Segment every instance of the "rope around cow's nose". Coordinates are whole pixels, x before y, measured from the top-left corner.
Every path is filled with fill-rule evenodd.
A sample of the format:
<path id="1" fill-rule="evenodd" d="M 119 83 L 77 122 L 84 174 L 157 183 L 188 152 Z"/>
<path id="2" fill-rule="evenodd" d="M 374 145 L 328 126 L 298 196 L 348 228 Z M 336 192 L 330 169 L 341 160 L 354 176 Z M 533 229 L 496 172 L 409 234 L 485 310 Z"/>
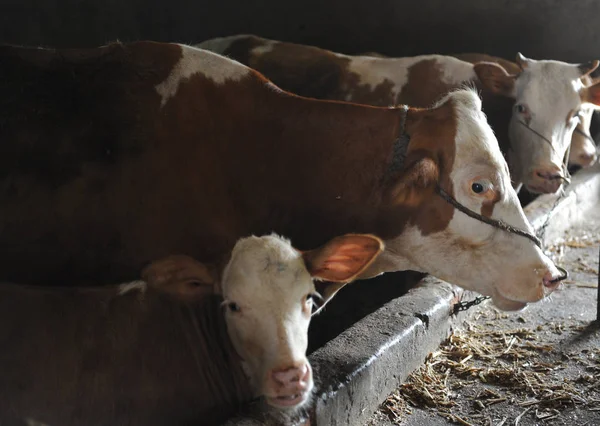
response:
<path id="1" fill-rule="evenodd" d="M 558 277 L 551 280 L 550 279 L 550 283 L 554 283 L 562 281 L 568 278 L 569 276 L 569 272 L 565 269 L 559 266 L 555 265 L 558 270 L 562 273 L 562 275 Z"/>

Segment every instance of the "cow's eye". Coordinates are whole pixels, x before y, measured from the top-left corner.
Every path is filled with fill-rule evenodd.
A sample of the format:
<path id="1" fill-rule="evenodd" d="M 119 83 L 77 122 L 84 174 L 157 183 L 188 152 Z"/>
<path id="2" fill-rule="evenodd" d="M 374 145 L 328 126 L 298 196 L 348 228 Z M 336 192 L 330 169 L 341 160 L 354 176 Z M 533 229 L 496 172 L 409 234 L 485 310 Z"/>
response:
<path id="1" fill-rule="evenodd" d="M 492 185 L 489 181 L 485 180 L 476 180 L 478 181 L 473 181 L 471 184 L 471 191 L 476 194 L 481 195 L 486 193 L 490 190 Z"/>
<path id="2" fill-rule="evenodd" d="M 241 309 L 238 304 L 237 304 L 234 302 L 229 302 L 227 306 L 228 306 L 228 309 L 232 312 L 237 313 L 241 311 Z"/>
<path id="3" fill-rule="evenodd" d="M 527 108 L 522 104 L 516 104 L 515 107 L 516 111 L 521 114 L 525 114 L 527 112 Z"/>
<path id="4" fill-rule="evenodd" d="M 472 184 L 472 190 L 473 192 L 478 194 L 483 192 L 484 190 L 483 184 L 476 182 Z"/>

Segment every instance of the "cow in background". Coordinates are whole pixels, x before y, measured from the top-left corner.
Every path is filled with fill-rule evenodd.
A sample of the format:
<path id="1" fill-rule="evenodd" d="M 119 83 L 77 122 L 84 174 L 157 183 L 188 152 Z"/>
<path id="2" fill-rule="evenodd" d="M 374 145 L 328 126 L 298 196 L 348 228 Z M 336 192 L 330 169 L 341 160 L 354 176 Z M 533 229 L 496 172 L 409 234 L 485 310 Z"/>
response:
<path id="1" fill-rule="evenodd" d="M 519 56 L 517 70 L 503 68 L 498 62 L 481 62 L 474 65 L 450 56 L 430 55 L 401 58 L 344 55 L 314 47 L 270 40 L 250 35 L 240 35 L 209 40 L 196 45 L 234 59 L 259 71 L 283 89 L 305 96 L 323 99 L 334 99 L 381 106 L 403 104 L 425 108 L 449 92 L 468 83 L 483 88 L 484 110 L 506 153 L 514 185 L 519 190 L 522 184 L 530 191 L 536 193 L 553 193 L 559 189 L 566 177 L 565 156 L 581 111 L 586 103 L 600 104 L 600 85 L 592 85 L 588 76 L 598 65 L 597 60 L 587 64 L 571 64 L 555 61 L 536 61 Z"/>

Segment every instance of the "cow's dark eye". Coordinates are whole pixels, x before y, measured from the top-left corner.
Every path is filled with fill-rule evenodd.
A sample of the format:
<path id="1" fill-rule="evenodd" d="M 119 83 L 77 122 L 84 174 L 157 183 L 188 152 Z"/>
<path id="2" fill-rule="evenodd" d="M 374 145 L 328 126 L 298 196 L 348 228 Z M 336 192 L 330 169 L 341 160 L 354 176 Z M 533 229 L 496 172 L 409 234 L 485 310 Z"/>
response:
<path id="1" fill-rule="evenodd" d="M 474 182 L 471 187 L 473 192 L 479 194 L 483 192 L 484 191 L 484 187 L 481 183 L 475 182 Z"/>
<path id="2" fill-rule="evenodd" d="M 229 302 L 227 306 L 230 311 L 235 313 L 240 312 L 241 308 L 234 302 Z"/>
<path id="3" fill-rule="evenodd" d="M 522 114 L 526 113 L 527 109 L 526 108 L 523 104 L 517 104 L 515 107 L 517 112 Z"/>

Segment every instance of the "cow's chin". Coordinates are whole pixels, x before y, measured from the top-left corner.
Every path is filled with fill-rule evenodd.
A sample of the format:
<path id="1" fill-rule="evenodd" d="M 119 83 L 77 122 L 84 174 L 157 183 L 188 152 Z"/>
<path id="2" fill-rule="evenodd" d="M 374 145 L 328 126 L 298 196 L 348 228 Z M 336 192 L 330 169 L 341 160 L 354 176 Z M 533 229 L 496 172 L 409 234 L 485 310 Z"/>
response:
<path id="1" fill-rule="evenodd" d="M 494 306 L 503 311 L 520 311 L 526 308 L 526 306 L 529 304 L 525 302 L 514 301 L 510 299 L 503 297 L 497 293 L 492 297 L 492 301 Z"/>
<path id="2" fill-rule="evenodd" d="M 293 410 L 299 409 L 308 403 L 310 399 L 311 394 L 311 390 L 306 390 L 304 391 L 298 391 L 298 393 L 290 395 L 266 396 L 265 397 L 267 404 L 273 407 L 278 409 Z"/>

